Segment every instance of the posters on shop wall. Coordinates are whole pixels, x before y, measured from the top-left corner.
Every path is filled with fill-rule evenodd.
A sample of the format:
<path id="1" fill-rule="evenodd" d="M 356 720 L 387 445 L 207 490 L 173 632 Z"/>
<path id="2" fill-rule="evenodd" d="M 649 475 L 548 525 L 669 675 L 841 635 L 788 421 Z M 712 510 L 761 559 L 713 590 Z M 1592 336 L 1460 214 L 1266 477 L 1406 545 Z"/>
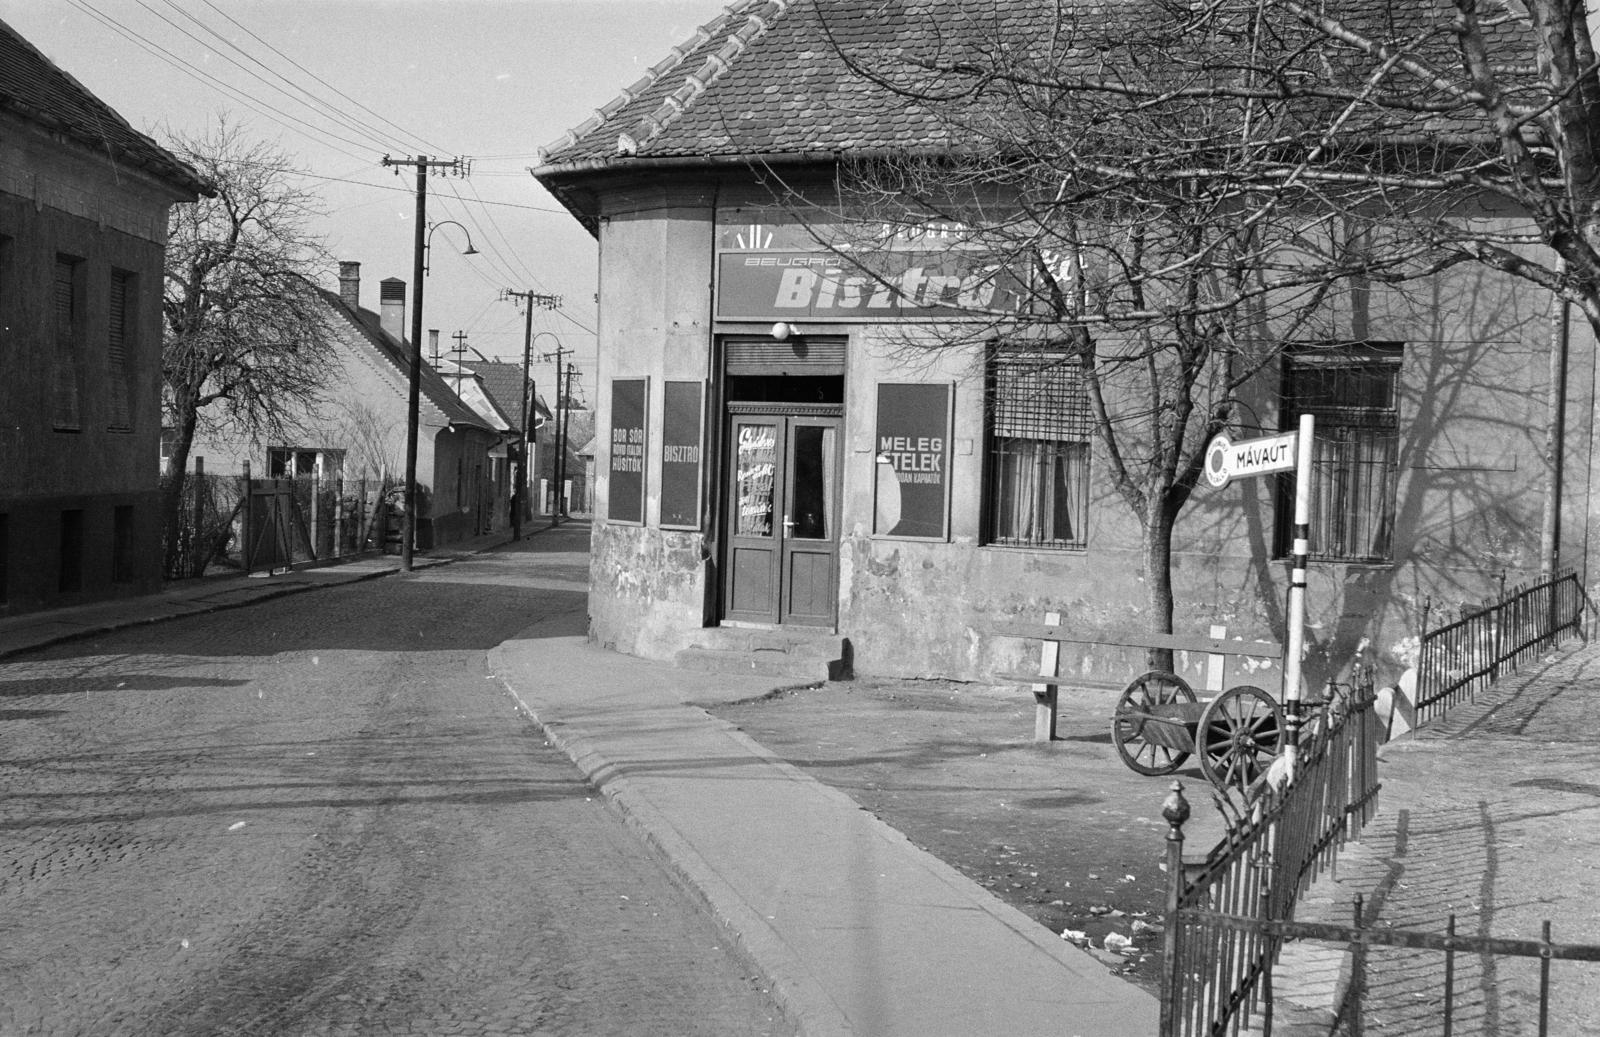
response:
<path id="1" fill-rule="evenodd" d="M 664 386 L 661 476 L 660 525 L 664 528 L 699 528 L 700 492 L 702 482 L 702 436 L 703 398 L 702 383 L 698 381 L 667 381 Z"/>
<path id="2" fill-rule="evenodd" d="M 647 379 L 617 379 L 612 381 L 611 426 L 609 450 L 608 518 L 615 521 L 643 524 L 644 519 L 644 485 L 645 473 L 648 383 Z"/>
<path id="3" fill-rule="evenodd" d="M 944 539 L 947 534 L 952 386 L 948 384 L 879 384 L 875 439 L 875 535 Z"/>

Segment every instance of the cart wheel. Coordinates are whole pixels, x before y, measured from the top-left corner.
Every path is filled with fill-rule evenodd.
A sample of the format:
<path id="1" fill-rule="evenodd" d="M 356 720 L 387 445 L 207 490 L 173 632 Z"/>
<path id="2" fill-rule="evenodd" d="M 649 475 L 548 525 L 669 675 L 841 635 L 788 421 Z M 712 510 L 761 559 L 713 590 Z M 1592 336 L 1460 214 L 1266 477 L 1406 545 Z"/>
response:
<path id="1" fill-rule="evenodd" d="M 1169 672 L 1149 671 L 1136 678 L 1126 686 L 1117 702 L 1111 726 L 1114 745 L 1127 766 L 1138 773 L 1152 776 L 1169 774 L 1177 770 L 1190 756 L 1189 752 L 1150 738 L 1150 729 L 1160 725 L 1169 728 L 1177 726 L 1170 721 L 1148 719 L 1156 707 L 1197 702 L 1194 693 L 1182 678 Z"/>
<path id="2" fill-rule="evenodd" d="M 1200 719 L 1196 734 L 1197 749 L 1200 753 L 1202 773 L 1215 785 L 1247 788 L 1264 772 L 1282 748 L 1284 720 L 1280 705 L 1260 687 L 1244 685 L 1229 689 L 1207 706 Z"/>

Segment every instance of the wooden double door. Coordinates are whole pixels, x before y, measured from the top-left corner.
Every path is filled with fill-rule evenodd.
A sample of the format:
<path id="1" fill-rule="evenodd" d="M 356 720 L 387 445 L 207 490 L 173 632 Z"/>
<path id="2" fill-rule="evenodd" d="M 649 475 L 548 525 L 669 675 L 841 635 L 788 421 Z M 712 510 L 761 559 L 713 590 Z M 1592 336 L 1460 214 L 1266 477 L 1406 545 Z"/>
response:
<path id="1" fill-rule="evenodd" d="M 724 586 L 724 618 L 737 621 L 832 627 L 837 617 L 840 475 L 842 410 L 835 405 L 731 405 L 727 430 Z"/>

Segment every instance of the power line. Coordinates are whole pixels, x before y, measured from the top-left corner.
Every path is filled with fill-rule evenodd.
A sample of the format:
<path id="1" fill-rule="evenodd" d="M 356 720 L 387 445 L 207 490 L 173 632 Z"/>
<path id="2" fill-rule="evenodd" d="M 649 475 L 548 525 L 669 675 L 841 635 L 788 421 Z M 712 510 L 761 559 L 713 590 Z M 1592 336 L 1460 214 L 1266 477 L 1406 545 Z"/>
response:
<path id="1" fill-rule="evenodd" d="M 448 185 L 451 194 L 462 207 L 463 211 L 485 241 L 503 276 L 501 280 L 522 281 L 530 279 L 531 274 L 526 276 L 518 275 L 512 268 L 512 260 L 526 272 L 526 267 L 510 245 L 509 241 L 487 211 L 483 214 L 495 232 L 490 234 L 470 211 L 466 199 L 462 198 L 453 185 Z M 502 252 L 501 245 L 511 255 L 510 259 Z"/>
<path id="2" fill-rule="evenodd" d="M 287 55 L 219 8 L 210 0 L 201 0 L 209 7 L 283 59 L 338 95 L 399 132 L 404 137 L 410 137 L 424 145 L 430 151 L 443 153 L 449 150 L 438 146 L 404 129 L 334 86 Z"/>
<path id="3" fill-rule="evenodd" d="M 317 179 L 344 183 L 376 189 L 411 194 L 409 189 L 357 180 L 284 167 L 288 171 Z M 509 208 L 564 215 L 566 211 L 549 207 L 480 199 L 481 205 Z M 360 156 L 350 156 L 356 159 Z"/>
<path id="4" fill-rule="evenodd" d="M 302 132 L 321 136 L 323 144 L 351 158 L 360 158 L 361 156 L 340 146 L 344 144 L 367 151 L 364 145 L 341 138 L 309 125 L 265 102 L 260 101 L 198 69 L 191 63 L 91 6 L 86 0 L 67 0 L 75 7 L 155 57 L 206 86 L 227 94 L 249 109 L 292 132 Z M 268 112 L 274 112 L 283 118 L 278 118 Z"/>
<path id="5" fill-rule="evenodd" d="M 484 216 L 506 245 L 511 257 L 527 276 L 526 279 L 543 289 L 543 285 L 532 271 L 530 267 L 517 252 L 509 237 L 494 218 L 492 210 L 485 210 Z M 476 188 L 469 179 L 467 185 L 475 200 L 481 204 L 483 201 Z"/>
<path id="6" fill-rule="evenodd" d="M 324 100 L 309 90 L 292 81 L 245 50 L 194 14 L 181 7 L 173 0 L 163 0 L 168 6 L 192 22 L 202 30 L 264 71 L 305 96 L 309 101 L 296 96 L 244 65 L 226 53 L 218 55 L 247 75 L 305 108 L 317 117 L 329 120 L 348 132 L 352 132 L 366 139 L 379 149 L 392 148 L 397 143 L 374 133 L 365 125 L 347 116 L 336 106 Z M 138 0 L 141 7 L 203 48 L 208 48 L 207 43 L 150 6 L 145 0 Z"/>
<path id="7" fill-rule="evenodd" d="M 497 245 L 484 230 L 482 226 L 472 214 L 464 211 L 465 204 L 452 185 L 447 185 L 451 197 L 463 207 L 460 213 L 451 208 L 452 215 L 462 216 L 469 225 L 469 233 L 476 232 L 477 236 L 476 243 L 481 243 L 479 249 L 502 282 L 511 276 L 509 267 L 501 254 Z M 448 199 L 441 194 L 440 201 L 448 206 Z"/>

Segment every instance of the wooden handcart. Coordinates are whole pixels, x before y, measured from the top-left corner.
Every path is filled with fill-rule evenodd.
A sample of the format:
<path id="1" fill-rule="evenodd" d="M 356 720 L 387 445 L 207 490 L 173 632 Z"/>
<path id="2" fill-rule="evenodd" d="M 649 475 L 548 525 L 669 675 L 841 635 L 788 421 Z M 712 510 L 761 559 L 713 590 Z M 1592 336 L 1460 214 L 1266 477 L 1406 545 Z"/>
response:
<path id="1" fill-rule="evenodd" d="M 1208 701 L 1200 701 L 1187 683 L 1174 673 L 1151 670 L 1133 679 L 1120 694 L 1111 718 L 1112 741 L 1127 767 L 1144 775 L 1170 775 L 1196 754 L 1203 775 L 1216 786 L 1247 787 L 1263 774 L 1282 749 L 1286 735 L 1285 716 L 1279 703 L 1262 688 L 1248 684 L 1230 688 Z"/>
<path id="2" fill-rule="evenodd" d="M 1237 685 L 1202 700 L 1182 677 L 1170 672 L 1151 670 L 1136 677 L 1122 689 L 1111 715 L 1111 739 L 1126 766 L 1143 775 L 1170 775 L 1197 754 L 1203 775 L 1215 785 L 1248 786 L 1263 774 L 1284 746 L 1287 734 L 1284 709 L 1272 695 L 1255 685 Z M 1057 674 L 1060 644 L 1070 643 L 1182 651 L 1206 656 L 1209 684 L 1220 689 L 1227 656 L 1282 661 L 1285 652 L 1276 642 L 1226 640 L 1220 627 L 1209 637 L 1151 634 L 1146 632 L 1074 634 L 1062 625 L 1060 613 L 1048 613 L 1043 624 L 1004 623 L 995 625 L 989 633 L 1042 641 L 1040 668 L 1037 674 L 1005 674 L 1000 676 L 1032 686 L 1039 708 L 1035 738 L 1046 741 L 1054 737 L 1057 687 L 1066 681 Z"/>

